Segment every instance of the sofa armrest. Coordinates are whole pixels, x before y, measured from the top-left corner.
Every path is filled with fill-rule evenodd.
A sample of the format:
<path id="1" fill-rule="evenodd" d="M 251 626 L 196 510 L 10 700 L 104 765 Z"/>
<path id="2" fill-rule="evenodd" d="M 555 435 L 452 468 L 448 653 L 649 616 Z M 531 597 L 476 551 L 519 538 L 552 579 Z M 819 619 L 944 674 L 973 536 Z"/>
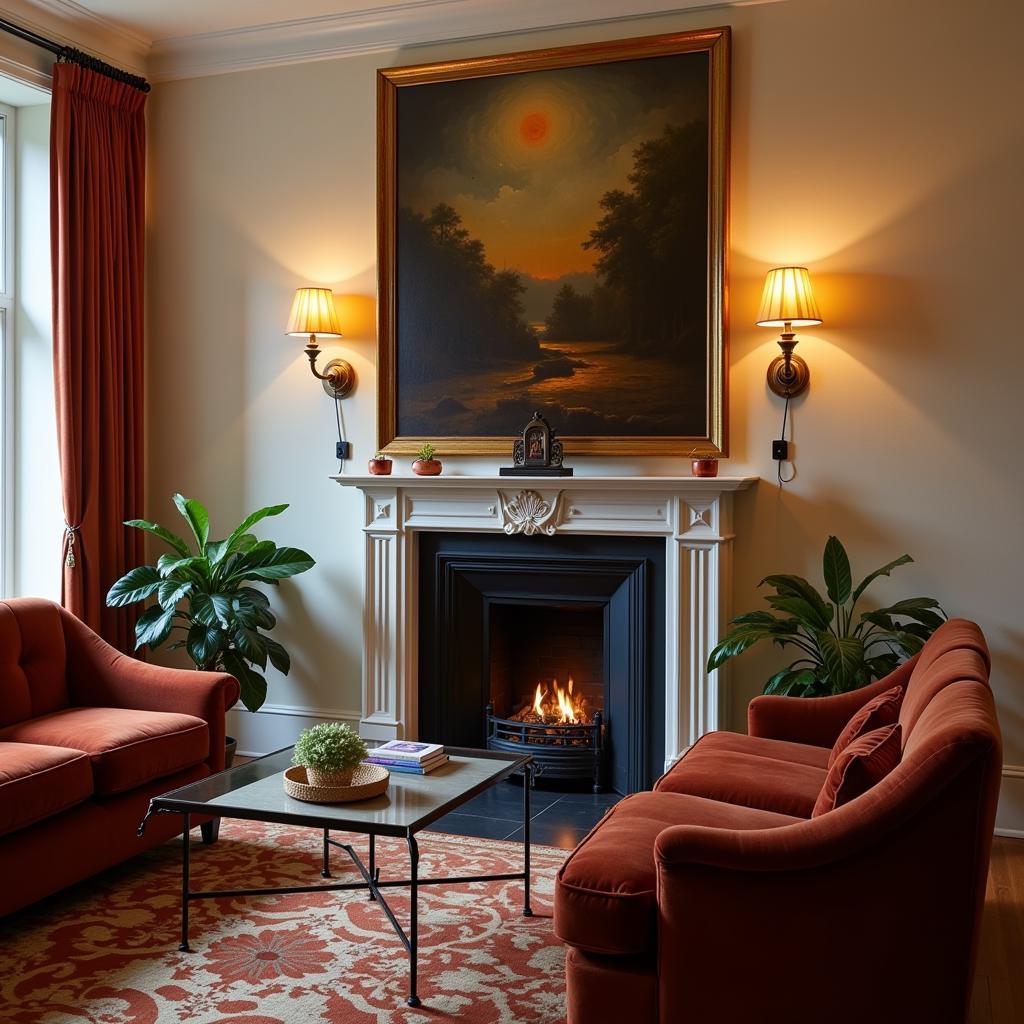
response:
<path id="1" fill-rule="evenodd" d="M 66 673 L 69 696 L 74 705 L 88 707 L 108 707 L 189 714 L 207 721 L 210 737 L 209 765 L 214 772 L 224 768 L 225 714 L 238 700 L 240 689 L 234 677 L 226 673 L 177 669 L 145 663 L 120 653 L 73 616 L 61 610 L 67 653 Z"/>
<path id="2" fill-rule="evenodd" d="M 906 686 L 917 660 L 916 655 L 881 680 L 857 690 L 834 696 L 814 698 L 790 697 L 769 695 L 753 698 L 748 707 L 748 731 L 749 735 L 831 748 L 850 718 L 871 699 L 896 685 Z"/>

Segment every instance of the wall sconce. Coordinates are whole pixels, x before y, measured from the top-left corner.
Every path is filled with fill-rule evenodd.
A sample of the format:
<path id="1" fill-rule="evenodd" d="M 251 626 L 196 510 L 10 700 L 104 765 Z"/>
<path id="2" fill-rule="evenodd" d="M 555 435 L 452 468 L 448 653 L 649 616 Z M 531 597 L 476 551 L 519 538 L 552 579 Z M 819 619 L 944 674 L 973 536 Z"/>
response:
<path id="1" fill-rule="evenodd" d="M 350 363 L 340 358 L 331 359 L 326 365 L 323 373 L 319 372 L 316 365 L 320 350 L 317 343 L 317 337 L 342 337 L 331 288 L 304 287 L 296 290 L 285 334 L 296 337 L 309 337 L 305 350 L 313 375 L 321 381 L 327 395 L 334 399 L 346 398 L 353 390 L 356 382 L 354 370 Z"/>
<path id="2" fill-rule="evenodd" d="M 802 393 L 809 385 L 809 370 L 805 361 L 794 353 L 796 342 L 792 327 L 819 325 L 822 321 L 812 290 L 809 273 L 805 267 L 785 267 L 769 270 L 765 279 L 757 325 L 765 327 L 782 327 L 783 331 L 778 343 L 783 353 L 772 361 L 767 372 L 767 382 L 770 390 L 780 397 L 791 398 Z"/>

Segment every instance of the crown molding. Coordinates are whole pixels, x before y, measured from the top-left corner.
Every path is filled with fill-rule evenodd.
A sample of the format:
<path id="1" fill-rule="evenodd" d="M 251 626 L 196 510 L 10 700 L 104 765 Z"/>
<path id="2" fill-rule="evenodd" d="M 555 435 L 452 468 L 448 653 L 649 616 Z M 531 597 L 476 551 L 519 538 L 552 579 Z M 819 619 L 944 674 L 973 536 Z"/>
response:
<path id="1" fill-rule="evenodd" d="M 97 15 L 71 0 L 4 0 L 4 15 L 22 26 L 53 40 L 85 51 L 109 63 L 137 74 L 146 75 L 151 41 L 109 19 Z M 52 56 L 31 46 L 32 51 L 42 56 L 32 61 L 36 73 L 40 73 L 40 66 L 44 58 L 48 67 L 53 63 Z M 16 62 L 26 67 L 33 67 L 26 61 L 15 56 Z M 15 41 L 20 49 L 31 45 Z"/>
<path id="2" fill-rule="evenodd" d="M 577 0 L 516 0 L 408 0 L 393 6 L 210 33 L 156 40 L 152 46 L 147 67 L 149 78 L 158 82 L 403 49 L 410 46 L 630 19 L 655 15 L 779 2 L 784 0 Z M 51 3 L 64 3 L 68 0 L 44 0 Z"/>

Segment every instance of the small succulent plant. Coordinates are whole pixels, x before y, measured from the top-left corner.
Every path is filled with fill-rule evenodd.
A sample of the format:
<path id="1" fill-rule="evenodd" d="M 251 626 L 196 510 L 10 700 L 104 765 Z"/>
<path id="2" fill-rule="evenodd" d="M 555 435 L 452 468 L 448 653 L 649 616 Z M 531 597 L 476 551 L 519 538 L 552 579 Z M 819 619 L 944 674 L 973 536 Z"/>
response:
<path id="1" fill-rule="evenodd" d="M 417 458 L 424 461 L 432 461 L 436 450 L 434 445 L 430 443 L 424 443 L 417 453 Z"/>

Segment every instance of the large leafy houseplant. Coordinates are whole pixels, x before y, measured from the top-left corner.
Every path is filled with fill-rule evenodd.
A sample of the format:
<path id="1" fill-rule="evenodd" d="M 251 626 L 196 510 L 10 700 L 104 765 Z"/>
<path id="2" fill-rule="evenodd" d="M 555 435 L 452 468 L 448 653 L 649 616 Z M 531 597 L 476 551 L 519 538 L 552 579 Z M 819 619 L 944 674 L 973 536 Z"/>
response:
<path id="1" fill-rule="evenodd" d="M 157 601 L 142 614 L 135 627 L 136 647 L 158 648 L 177 632 L 182 633 L 171 648 L 184 647 L 198 669 L 227 671 L 239 681 L 242 701 L 251 712 L 259 709 L 266 699 L 267 683 L 263 674 L 268 663 L 286 675 L 292 662 L 286 648 L 265 634 L 277 624 L 267 594 L 247 584 L 254 582 L 275 585 L 316 565 L 309 553 L 293 547 L 280 547 L 249 532 L 258 522 L 286 511 L 288 504 L 264 507 L 246 517 L 225 540 L 210 541 L 209 511 L 199 502 L 176 493 L 173 498 L 195 541 L 195 549 L 184 539 L 159 524 L 140 519 L 127 521 L 125 525 L 144 530 L 168 544 L 172 552 L 160 555 L 156 565 L 143 565 L 128 572 L 110 588 L 106 599 L 109 606 L 123 606 L 155 597 Z"/>
<path id="2" fill-rule="evenodd" d="M 794 646 L 802 655 L 768 680 L 763 693 L 810 697 L 837 694 L 857 689 L 883 677 L 919 650 L 946 616 L 935 599 L 923 597 L 904 599 L 890 606 L 856 613 L 857 605 L 868 586 L 881 575 L 889 576 L 894 568 L 914 561 L 907 553 L 871 573 L 854 588 L 848 554 L 836 536 L 829 537 L 824 550 L 823 571 L 827 600 L 803 577 L 792 575 L 771 575 L 760 581 L 776 591 L 765 599 L 774 611 L 755 611 L 738 616 L 731 621 L 732 628 L 710 655 L 708 665 L 709 672 L 759 642 L 769 640 L 780 647 Z"/>

